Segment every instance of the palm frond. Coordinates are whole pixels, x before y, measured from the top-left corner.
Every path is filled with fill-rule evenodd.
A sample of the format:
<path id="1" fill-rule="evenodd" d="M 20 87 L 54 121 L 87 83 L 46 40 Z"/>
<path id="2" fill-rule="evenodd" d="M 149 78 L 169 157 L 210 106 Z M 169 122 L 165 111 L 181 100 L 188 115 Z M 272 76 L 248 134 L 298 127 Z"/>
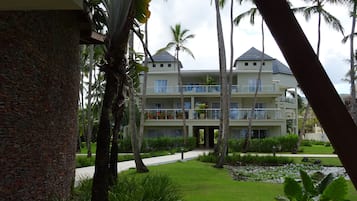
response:
<path id="1" fill-rule="evenodd" d="M 321 12 L 322 15 L 327 24 L 332 26 L 334 29 L 340 32 L 344 35 L 344 30 L 343 26 L 342 26 L 340 21 L 338 19 L 328 12 L 326 10 L 322 9 Z"/>
<path id="2" fill-rule="evenodd" d="M 252 8 L 248 10 L 249 11 L 244 12 L 239 15 L 234 19 L 234 23 L 235 25 L 239 25 L 239 24 L 243 18 L 248 17 L 249 15 L 250 19 L 250 22 L 253 26 L 255 22 L 254 17 L 255 16 L 257 12 L 257 8 Z"/>
<path id="3" fill-rule="evenodd" d="M 182 51 L 188 53 L 191 57 L 195 59 L 195 58 L 192 52 L 191 51 L 191 50 L 184 46 L 181 46 Z"/>

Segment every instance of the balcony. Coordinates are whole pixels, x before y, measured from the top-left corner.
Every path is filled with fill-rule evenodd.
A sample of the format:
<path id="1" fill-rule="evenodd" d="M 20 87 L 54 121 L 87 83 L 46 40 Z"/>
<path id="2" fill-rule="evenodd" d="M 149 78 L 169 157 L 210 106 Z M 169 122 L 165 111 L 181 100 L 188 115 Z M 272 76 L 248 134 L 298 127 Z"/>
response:
<path id="1" fill-rule="evenodd" d="M 274 108 L 259 108 L 255 109 L 254 114 L 251 113 L 251 108 L 243 108 L 239 109 L 230 109 L 230 120 L 247 120 L 253 115 L 253 119 L 260 120 L 279 120 L 283 119 L 282 113 L 280 109 Z M 145 109 L 145 118 L 148 120 L 178 120 L 182 119 L 183 115 L 181 109 Z M 220 109 L 215 109 L 209 108 L 211 109 L 205 109 L 198 112 L 193 109 L 185 110 L 186 115 L 186 119 L 193 120 L 219 120 L 220 116 Z"/>
<path id="2" fill-rule="evenodd" d="M 219 94 L 221 89 L 220 85 L 183 85 L 182 89 L 184 94 Z M 165 87 L 161 86 L 162 87 L 148 87 L 147 90 L 147 94 L 179 94 L 179 88 L 178 86 L 168 87 L 170 86 Z M 256 87 L 251 85 L 232 85 L 232 94 L 236 93 L 253 94 L 255 93 Z M 261 93 L 271 93 L 278 92 L 278 90 L 276 86 L 272 84 L 273 85 L 261 85 L 259 88 L 258 92 Z"/>

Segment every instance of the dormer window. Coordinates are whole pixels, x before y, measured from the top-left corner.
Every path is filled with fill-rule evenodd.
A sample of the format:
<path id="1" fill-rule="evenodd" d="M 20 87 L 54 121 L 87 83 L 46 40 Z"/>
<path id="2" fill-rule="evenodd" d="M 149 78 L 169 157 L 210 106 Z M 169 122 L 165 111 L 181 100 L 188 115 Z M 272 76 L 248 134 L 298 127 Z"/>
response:
<path id="1" fill-rule="evenodd" d="M 247 66 L 248 66 L 248 62 L 245 62 L 244 65 Z"/>
<path id="2" fill-rule="evenodd" d="M 160 67 L 164 67 L 164 64 L 160 64 Z"/>

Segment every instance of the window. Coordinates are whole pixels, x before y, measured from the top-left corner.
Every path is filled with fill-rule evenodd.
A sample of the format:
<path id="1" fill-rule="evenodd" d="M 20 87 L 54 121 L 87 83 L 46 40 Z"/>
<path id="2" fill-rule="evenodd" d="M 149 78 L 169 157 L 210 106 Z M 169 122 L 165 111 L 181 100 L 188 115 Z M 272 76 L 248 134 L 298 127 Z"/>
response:
<path id="1" fill-rule="evenodd" d="M 167 80 L 155 80 L 154 89 L 155 93 L 166 93 L 167 91 Z"/>
<path id="2" fill-rule="evenodd" d="M 258 87 L 258 91 L 259 91 L 263 90 L 261 88 L 261 81 L 260 79 L 258 83 L 258 80 L 254 79 L 250 79 L 252 80 L 248 80 L 248 91 L 251 92 L 255 92 L 256 90 L 257 85 Z"/>
<path id="3" fill-rule="evenodd" d="M 156 67 L 156 64 L 152 64 L 152 67 Z"/>
<path id="4" fill-rule="evenodd" d="M 230 119 L 238 119 L 238 112 L 239 114 L 238 109 L 238 103 L 231 103 L 230 108 Z"/>
<path id="5" fill-rule="evenodd" d="M 168 64 L 168 67 L 171 67 L 171 64 Z"/>
<path id="6" fill-rule="evenodd" d="M 247 66 L 248 66 L 248 62 L 245 62 L 244 65 Z"/>
<path id="7" fill-rule="evenodd" d="M 160 64 L 160 67 L 164 67 L 164 64 Z"/>
<path id="8" fill-rule="evenodd" d="M 263 62 L 263 66 L 265 66 L 265 62 Z"/>
<path id="9" fill-rule="evenodd" d="M 255 62 L 252 64 L 255 66 L 258 64 Z"/>

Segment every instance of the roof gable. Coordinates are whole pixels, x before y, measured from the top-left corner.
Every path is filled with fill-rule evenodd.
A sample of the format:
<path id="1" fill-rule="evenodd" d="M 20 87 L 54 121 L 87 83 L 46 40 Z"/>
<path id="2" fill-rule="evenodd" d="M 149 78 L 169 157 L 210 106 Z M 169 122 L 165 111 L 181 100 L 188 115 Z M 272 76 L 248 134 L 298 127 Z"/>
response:
<path id="1" fill-rule="evenodd" d="M 253 47 L 248 50 L 248 51 L 244 53 L 239 57 L 236 59 L 236 63 L 238 61 L 258 61 L 262 60 L 262 52 Z M 273 60 L 275 59 L 266 54 L 265 53 L 263 59 L 266 60 Z"/>
<path id="2" fill-rule="evenodd" d="M 166 51 L 161 51 L 163 52 L 160 52 L 154 55 L 153 55 L 152 59 L 153 57 L 154 62 L 175 62 L 176 60 L 176 58 Z"/>

